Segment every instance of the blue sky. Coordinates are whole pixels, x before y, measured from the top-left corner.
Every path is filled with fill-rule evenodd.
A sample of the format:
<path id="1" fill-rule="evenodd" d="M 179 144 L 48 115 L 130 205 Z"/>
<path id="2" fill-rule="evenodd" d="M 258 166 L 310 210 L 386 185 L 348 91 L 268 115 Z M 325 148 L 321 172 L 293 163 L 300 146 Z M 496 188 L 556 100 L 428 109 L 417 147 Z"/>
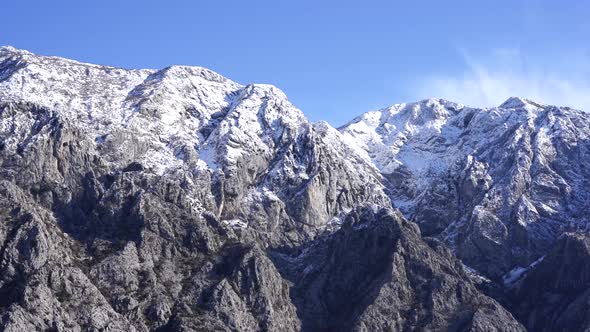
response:
<path id="1" fill-rule="evenodd" d="M 325 120 L 337 126 L 363 112 L 396 103 L 413 101 L 430 97 L 442 97 L 474 106 L 495 106 L 513 94 L 544 102 L 590 110 L 590 3 L 581 0 L 557 1 L 301 1 L 110 1 L 32 1 L 20 0 L 3 3 L 0 24 L 0 44 L 23 48 L 39 54 L 57 55 L 83 61 L 132 68 L 160 68 L 172 64 L 197 65 L 210 68 L 240 83 L 267 83 L 278 85 L 311 120 Z"/>

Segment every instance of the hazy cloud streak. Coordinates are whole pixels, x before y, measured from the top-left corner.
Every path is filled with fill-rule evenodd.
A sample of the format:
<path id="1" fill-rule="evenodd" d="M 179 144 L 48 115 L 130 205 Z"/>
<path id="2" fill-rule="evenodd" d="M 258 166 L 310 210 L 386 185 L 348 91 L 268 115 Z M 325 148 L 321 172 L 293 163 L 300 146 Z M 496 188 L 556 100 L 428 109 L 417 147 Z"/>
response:
<path id="1" fill-rule="evenodd" d="M 429 96 L 435 96 L 459 102 L 472 106 L 483 106 L 487 107 L 496 106 L 511 96 L 525 97 L 543 103 L 570 107 L 590 111 L 590 60 L 584 56 L 573 54 L 566 54 L 558 59 L 545 60 L 551 64 L 542 64 L 522 54 L 516 49 L 497 49 L 484 56 L 475 56 L 466 51 L 461 51 L 465 64 L 465 70 L 456 75 L 442 74 L 427 78 L 421 85 L 422 95 Z"/>

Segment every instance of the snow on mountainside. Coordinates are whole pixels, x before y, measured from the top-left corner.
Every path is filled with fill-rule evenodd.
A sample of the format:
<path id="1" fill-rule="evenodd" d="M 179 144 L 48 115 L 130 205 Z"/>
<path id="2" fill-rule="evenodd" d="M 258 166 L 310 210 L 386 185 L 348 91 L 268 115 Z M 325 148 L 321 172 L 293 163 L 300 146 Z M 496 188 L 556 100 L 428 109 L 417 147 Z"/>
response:
<path id="1" fill-rule="evenodd" d="M 426 235 L 439 235 L 469 264 L 494 277 L 498 277 L 515 266 L 527 266 L 543 255 L 559 234 L 567 230 L 589 227 L 590 193 L 590 170 L 587 166 L 590 159 L 590 121 L 585 113 L 571 109 L 544 105 L 520 98 L 512 97 L 498 107 L 486 109 L 471 108 L 440 99 L 430 99 L 415 103 L 395 105 L 386 109 L 365 113 L 339 129 L 346 141 L 364 151 L 366 158 L 371 159 L 389 181 L 387 185 L 394 205 L 419 224 Z"/>
<path id="2" fill-rule="evenodd" d="M 111 167 L 121 170 L 134 163 L 157 175 L 180 173 L 199 192 L 198 181 L 213 181 L 212 191 L 193 195 L 197 197 L 208 195 L 215 198 L 215 214 L 220 218 L 230 220 L 256 218 L 257 206 L 269 205 L 274 216 L 267 218 L 277 223 L 294 223 L 307 229 L 304 233 L 312 233 L 334 217 L 349 210 L 360 202 L 388 205 L 389 201 L 383 191 L 379 172 L 367 161 L 357 156 L 342 140 L 340 133 L 326 124 L 312 125 L 300 111 L 290 103 L 283 92 L 271 85 L 259 84 L 241 85 L 205 68 L 184 66 L 172 66 L 159 70 L 131 70 L 87 64 L 56 57 L 41 56 L 4 46 L 0 51 L 0 101 L 9 108 L 26 102 L 41 108 L 42 119 L 32 112 L 5 111 L 0 122 L 0 133 L 5 151 L 16 153 L 27 149 L 50 135 L 47 123 L 51 118 L 82 134 L 81 139 Z M 211 211 L 202 200 L 192 198 L 197 211 Z M 292 207 L 311 204 L 306 210 Z M 306 221 L 297 224 L 294 219 Z M 265 229 L 270 225 L 260 224 Z"/>
<path id="3" fill-rule="evenodd" d="M 438 177 L 441 171 L 451 162 L 452 156 L 445 155 L 437 151 L 429 151 L 434 136 L 450 145 L 456 139 L 460 132 L 457 128 L 444 126 L 448 118 L 454 115 L 464 107 L 462 105 L 442 100 L 430 99 L 418 103 L 410 104 L 397 104 L 384 110 L 365 113 L 344 126 L 340 129 L 348 143 L 359 146 L 367 159 L 372 160 L 378 169 L 385 174 L 390 174 L 401 167 L 411 169 L 419 180 L 418 186 L 422 187 L 428 183 L 427 177 Z M 408 140 L 416 141 L 416 148 L 411 150 L 403 149 Z"/>
<path id="4" fill-rule="evenodd" d="M 5 47 L 0 50 L 0 97 L 3 101 L 28 102 L 54 110 L 69 121 L 74 122 L 95 138 L 97 144 L 107 144 L 113 140 L 122 140 L 124 153 L 116 158 L 133 159 L 142 156 L 147 167 L 152 167 L 159 173 L 180 163 L 173 150 L 182 148 L 183 143 L 198 144 L 205 139 L 196 131 L 207 124 L 215 114 L 224 110 L 238 98 L 243 87 L 204 68 L 174 66 L 159 70 L 132 70 L 85 64 L 61 58 L 37 56 L 26 51 Z M 123 138 L 131 133 L 140 133 L 139 137 L 151 153 L 145 154 L 140 151 L 129 150 Z"/>
<path id="5" fill-rule="evenodd" d="M 445 330 L 469 324 L 474 332 L 490 330 L 523 331 L 523 327 L 498 303 L 478 290 L 449 251 L 435 242 L 423 240 L 417 227 L 391 208 L 381 173 L 359 149 L 346 143 L 343 134 L 325 122 L 310 123 L 277 87 L 257 84 L 240 85 L 203 68 L 174 66 L 159 70 L 128 70 L 84 64 L 59 58 L 38 56 L 24 51 L 4 47 L 0 52 L 0 264 L 0 330 L 129 331 L 185 330 L 208 331 L 274 331 L 378 329 L 393 328 Z M 452 293 L 452 305 L 429 305 L 448 298 Z"/>

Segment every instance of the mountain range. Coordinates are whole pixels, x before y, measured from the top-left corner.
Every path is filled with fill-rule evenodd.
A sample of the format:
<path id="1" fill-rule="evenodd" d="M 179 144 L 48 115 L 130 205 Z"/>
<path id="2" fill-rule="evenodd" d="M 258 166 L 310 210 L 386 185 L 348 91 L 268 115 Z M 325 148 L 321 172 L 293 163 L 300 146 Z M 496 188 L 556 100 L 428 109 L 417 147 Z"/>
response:
<path id="1" fill-rule="evenodd" d="M 88 64 L 56 57 L 40 56 L 8 46 L 0 49 L 0 325 L 4 331 L 542 331 L 573 331 L 590 329 L 590 274 L 585 270 L 590 257 L 590 238 L 586 236 L 590 220 L 590 120 L 585 112 L 514 97 L 494 108 L 475 108 L 440 99 L 429 99 L 367 112 L 336 129 L 325 122 L 312 123 L 275 86 L 260 84 L 241 85 L 203 67 L 173 66 L 158 70 L 132 70 Z"/>

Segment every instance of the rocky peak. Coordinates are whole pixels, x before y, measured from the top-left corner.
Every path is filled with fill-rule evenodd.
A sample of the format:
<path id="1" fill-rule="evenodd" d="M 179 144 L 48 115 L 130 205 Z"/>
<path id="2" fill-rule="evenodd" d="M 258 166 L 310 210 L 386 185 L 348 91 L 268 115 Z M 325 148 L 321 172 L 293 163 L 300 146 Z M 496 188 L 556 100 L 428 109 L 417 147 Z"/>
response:
<path id="1" fill-rule="evenodd" d="M 509 98 L 500 105 L 499 108 L 507 108 L 511 109 L 528 107 L 535 108 L 544 108 L 544 105 L 525 98 L 518 97 L 514 97 L 514 96 Z"/>

